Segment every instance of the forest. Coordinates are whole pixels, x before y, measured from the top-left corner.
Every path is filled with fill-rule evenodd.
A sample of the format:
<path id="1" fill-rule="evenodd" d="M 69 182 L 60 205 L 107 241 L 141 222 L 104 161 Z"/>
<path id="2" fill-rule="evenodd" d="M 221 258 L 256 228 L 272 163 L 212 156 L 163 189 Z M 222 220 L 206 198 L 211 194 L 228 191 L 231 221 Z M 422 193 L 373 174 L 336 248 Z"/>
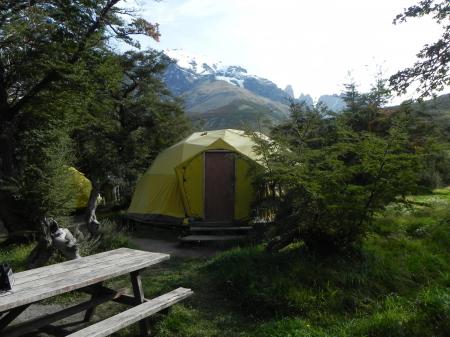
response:
<path id="1" fill-rule="evenodd" d="M 278 123 L 263 120 L 243 130 L 255 145 L 252 151 L 261 159 L 249 164 L 255 197 L 251 205 L 255 234 L 243 242 L 213 246 L 214 254 L 199 256 L 178 255 L 143 274 L 142 285 L 147 294 L 157 295 L 180 285 L 192 288 L 195 296 L 149 319 L 154 336 L 274 336 L 311 337 L 334 336 L 446 337 L 450 335 L 450 97 L 450 29 L 448 1 L 422 0 L 393 18 L 395 24 L 429 17 L 442 27 L 442 36 L 419 50 L 416 63 L 385 79 L 381 74 L 367 92 L 361 92 L 355 82 L 347 83 L 341 95 L 345 103 L 344 111 L 334 112 L 320 104 L 308 106 L 291 98 L 288 117 Z M 140 47 L 141 38 L 160 40 L 159 24 L 150 22 L 118 0 L 5 0 L 0 2 L 0 229 L 0 259 L 18 272 L 124 247 L 140 248 L 135 239 L 145 235 L 141 227 L 126 217 L 138 181 L 162 151 L 203 128 L 184 111 L 183 100 L 168 90 L 161 77 L 173 61 L 160 51 Z M 84 298 L 80 293 L 68 293 L 48 300 L 42 305 L 65 305 Z M 104 304 L 94 313 L 97 321 L 121 310 L 116 305 Z M 67 246 L 58 246 L 52 237 L 55 226 L 66 231 Z M 389 105 L 393 98 L 414 89 L 417 99 Z M 137 336 L 138 324 L 121 330 L 116 336 Z M 111 281 L 114 287 L 127 286 L 125 277 Z M 73 174 L 89 181 L 88 193 Z M 175 240 L 182 228 L 164 233 Z M 162 235 L 159 229 L 150 229 L 150 237 Z M 266 218 L 260 224 L 255 218 Z"/>

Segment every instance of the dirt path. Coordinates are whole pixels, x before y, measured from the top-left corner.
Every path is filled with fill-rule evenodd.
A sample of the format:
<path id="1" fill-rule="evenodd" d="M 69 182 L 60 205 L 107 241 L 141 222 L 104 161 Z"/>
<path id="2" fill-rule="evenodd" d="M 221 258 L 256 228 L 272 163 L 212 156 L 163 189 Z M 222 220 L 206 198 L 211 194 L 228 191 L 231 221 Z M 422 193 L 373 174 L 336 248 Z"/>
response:
<path id="1" fill-rule="evenodd" d="M 201 245 L 180 245 L 178 240 L 170 240 L 154 238 L 137 237 L 133 237 L 132 240 L 133 244 L 135 244 L 138 249 L 155 252 L 170 254 L 171 256 L 178 257 L 193 258 L 210 257 L 216 254 L 221 249 L 216 247 Z"/>
<path id="2" fill-rule="evenodd" d="M 45 314 L 49 314 L 57 312 L 71 305 L 49 304 L 34 304 L 29 307 L 15 319 L 13 325 L 28 321 L 41 316 Z M 63 327 L 69 331 L 72 331 L 75 327 L 75 329 L 80 328 L 85 323 L 81 323 L 84 317 L 84 313 L 80 313 L 57 322 L 52 324 L 56 326 Z M 33 332 L 25 336 L 29 337 L 41 337 L 54 336 L 41 332 Z"/>
<path id="3" fill-rule="evenodd" d="M 152 227 L 144 225 L 140 225 L 132 235 L 132 242 L 137 248 L 142 250 L 169 254 L 174 257 L 197 258 L 212 257 L 218 252 L 224 250 L 225 248 L 218 245 L 202 243 L 204 244 L 180 244 L 178 237 L 182 234 L 176 230 L 173 230 L 165 228 Z"/>

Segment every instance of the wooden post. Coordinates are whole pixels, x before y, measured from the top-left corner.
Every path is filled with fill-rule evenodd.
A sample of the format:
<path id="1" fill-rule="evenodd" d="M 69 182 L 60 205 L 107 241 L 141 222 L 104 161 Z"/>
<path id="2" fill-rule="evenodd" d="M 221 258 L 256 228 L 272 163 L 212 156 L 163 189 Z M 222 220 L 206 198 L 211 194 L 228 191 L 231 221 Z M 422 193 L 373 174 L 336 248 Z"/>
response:
<path id="1" fill-rule="evenodd" d="M 136 305 L 141 304 L 145 302 L 145 298 L 140 274 L 141 270 L 140 270 L 130 273 L 132 286 L 133 288 L 133 292 L 136 303 Z M 140 332 L 142 337 L 147 337 L 149 336 L 148 329 L 149 331 L 148 323 L 147 319 L 142 319 L 144 320 L 139 321 L 140 328 Z"/>
<path id="2" fill-rule="evenodd" d="M 102 286 L 103 282 L 101 282 L 97 284 L 93 286 L 92 285 L 91 301 L 93 301 L 100 297 Z M 95 306 L 86 310 L 85 315 L 83 321 L 85 322 L 89 322 L 94 314 L 95 310 Z"/>
<path id="3" fill-rule="evenodd" d="M 17 317 L 25 310 L 29 307 L 30 304 L 28 304 L 16 308 L 9 311 L 6 315 L 2 316 L 1 320 L 0 321 L 0 332 L 3 330 Z"/>

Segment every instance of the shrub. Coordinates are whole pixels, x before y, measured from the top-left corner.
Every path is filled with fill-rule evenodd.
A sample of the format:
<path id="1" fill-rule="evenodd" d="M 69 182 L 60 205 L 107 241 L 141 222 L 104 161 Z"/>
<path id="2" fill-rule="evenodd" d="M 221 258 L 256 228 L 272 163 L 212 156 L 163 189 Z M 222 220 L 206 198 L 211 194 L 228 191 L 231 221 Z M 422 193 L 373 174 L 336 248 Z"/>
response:
<path id="1" fill-rule="evenodd" d="M 276 214 L 275 225 L 270 233 L 271 239 L 267 248 L 274 250 L 278 250 L 297 240 L 303 241 L 309 249 L 322 254 L 350 251 L 359 246 L 368 232 L 368 227 L 375 215 L 400 196 L 413 192 L 417 186 L 420 158 L 409 143 L 408 135 L 401 121 L 395 122 L 383 137 L 370 132 L 352 130 L 345 117 L 332 117 L 316 109 L 311 110 L 293 104 L 290 122 L 273 129 L 271 141 L 254 134 L 258 152 L 263 160 L 266 170 L 255 170 L 256 174 L 255 186 L 259 186 L 259 208 L 270 208 Z"/>
<path id="2" fill-rule="evenodd" d="M 99 230 L 101 235 L 96 239 L 92 240 L 82 240 L 80 244 L 80 254 L 83 256 L 91 255 L 100 252 L 104 251 L 111 250 L 123 247 L 133 248 L 130 238 L 124 231 L 120 230 L 118 224 L 114 221 L 107 219 L 103 219 Z"/>

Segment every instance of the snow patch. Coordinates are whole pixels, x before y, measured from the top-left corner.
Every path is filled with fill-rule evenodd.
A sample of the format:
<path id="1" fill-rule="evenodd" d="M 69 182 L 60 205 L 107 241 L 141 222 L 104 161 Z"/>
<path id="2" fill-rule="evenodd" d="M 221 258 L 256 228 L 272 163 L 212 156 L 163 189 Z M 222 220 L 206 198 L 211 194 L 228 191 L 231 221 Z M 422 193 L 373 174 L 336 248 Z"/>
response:
<path id="1" fill-rule="evenodd" d="M 244 88 L 244 80 L 242 79 L 237 79 L 232 77 L 222 76 L 215 76 L 215 79 L 218 80 L 225 81 L 231 84 L 239 87 Z"/>
<path id="2" fill-rule="evenodd" d="M 201 54 L 189 53 L 181 49 L 166 49 L 164 52 L 165 54 L 176 61 L 178 66 L 199 75 L 203 75 L 214 74 L 218 71 L 224 68 L 224 66 L 222 62 Z"/>

